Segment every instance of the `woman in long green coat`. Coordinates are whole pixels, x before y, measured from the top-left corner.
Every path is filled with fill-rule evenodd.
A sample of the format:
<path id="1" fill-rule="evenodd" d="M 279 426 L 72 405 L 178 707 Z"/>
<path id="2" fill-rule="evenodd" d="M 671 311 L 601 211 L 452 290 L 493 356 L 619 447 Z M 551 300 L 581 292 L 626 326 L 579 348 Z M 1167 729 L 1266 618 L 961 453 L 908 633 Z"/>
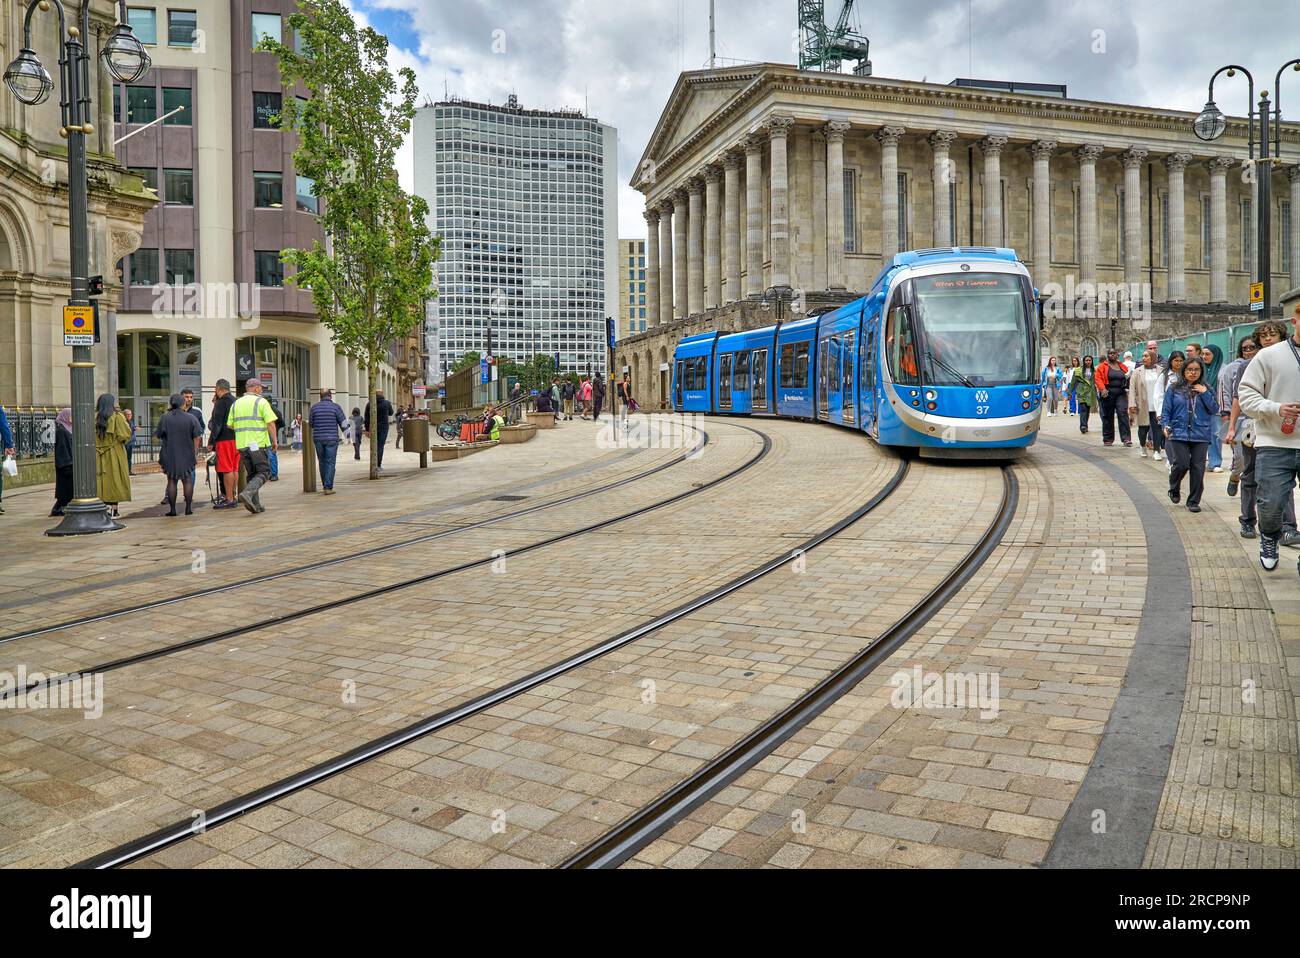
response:
<path id="1" fill-rule="evenodd" d="M 125 447 L 131 436 L 130 428 L 121 412 L 117 410 L 115 397 L 105 393 L 97 399 L 95 427 L 97 491 L 100 499 L 110 507 L 110 513 L 115 519 L 118 515 L 117 504 L 131 500 L 131 488 Z"/>
<path id="2" fill-rule="evenodd" d="M 1080 422 L 1080 432 L 1085 435 L 1088 431 L 1089 412 L 1098 408 L 1098 397 L 1094 378 L 1095 373 L 1093 356 L 1084 356 L 1082 365 L 1073 370 L 1068 388 L 1069 394 L 1075 397 L 1079 408 Z"/>

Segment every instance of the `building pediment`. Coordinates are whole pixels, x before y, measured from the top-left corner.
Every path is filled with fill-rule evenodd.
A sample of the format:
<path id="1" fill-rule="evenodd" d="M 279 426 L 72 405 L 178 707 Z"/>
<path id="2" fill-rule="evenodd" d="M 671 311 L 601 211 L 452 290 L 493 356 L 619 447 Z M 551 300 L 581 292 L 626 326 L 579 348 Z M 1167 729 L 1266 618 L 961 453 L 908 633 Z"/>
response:
<path id="1" fill-rule="evenodd" d="M 632 182 L 634 188 L 649 187 L 658 158 L 666 157 L 699 130 L 706 120 L 724 111 L 727 105 L 741 97 L 762 79 L 764 65 L 756 64 L 720 70 L 688 72 L 681 75 L 658 121 Z"/>

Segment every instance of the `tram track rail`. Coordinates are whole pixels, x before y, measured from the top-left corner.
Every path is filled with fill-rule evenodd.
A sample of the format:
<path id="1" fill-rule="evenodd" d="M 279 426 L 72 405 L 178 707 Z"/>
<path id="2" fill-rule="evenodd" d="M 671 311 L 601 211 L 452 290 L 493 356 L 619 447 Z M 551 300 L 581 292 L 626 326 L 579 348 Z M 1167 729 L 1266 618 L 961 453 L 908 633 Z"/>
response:
<path id="1" fill-rule="evenodd" d="M 15 687 L 0 694 L 0 702 L 37 691 L 55 689 L 81 676 L 105 674 L 218 642 L 316 615 L 336 611 L 355 604 L 487 565 L 502 559 L 507 560 L 593 532 L 605 529 L 708 491 L 740 475 L 764 460 L 772 450 L 773 444 L 770 436 L 744 425 L 734 424 L 738 428 L 754 434 L 763 442 L 756 454 L 723 475 L 648 505 L 513 549 L 432 572 L 386 584 L 351 596 L 280 613 L 256 622 L 241 625 L 93 665 L 46 676 L 21 688 Z"/>
<path id="2" fill-rule="evenodd" d="M 307 572 L 311 572 L 480 529 L 586 499 L 643 480 L 687 461 L 700 454 L 710 440 L 709 432 L 689 424 L 684 425 L 700 434 L 694 446 L 680 455 L 646 470 L 553 500 L 514 510 L 465 525 L 392 542 L 358 551 L 235 581 L 76 618 L 24 631 L 0 636 L 0 646 L 26 639 L 34 638 L 158 609 L 201 598 L 228 593 L 252 585 L 259 585 Z"/>
<path id="3" fill-rule="evenodd" d="M 897 491 L 909 473 L 908 461 L 902 459 L 890 479 L 861 506 L 793 547 L 643 623 L 481 695 L 421 719 L 318 764 L 212 808 L 196 818 L 189 818 L 81 861 L 74 868 L 106 869 L 125 866 L 197 835 L 193 822 L 203 821 L 203 831 L 237 819 L 249 813 L 470 718 L 656 632 L 740 590 L 836 536 L 866 516 Z M 771 439 L 763 434 L 769 449 Z"/>
<path id="4" fill-rule="evenodd" d="M 753 767 L 852 690 L 931 620 L 975 575 L 1000 544 L 1015 515 L 1019 497 L 1019 485 L 1013 470 L 1003 465 L 1003 497 L 997 513 L 981 537 L 949 573 L 916 604 L 861 651 L 803 695 L 673 787 L 561 863 L 562 869 L 599 869 L 619 867 Z"/>

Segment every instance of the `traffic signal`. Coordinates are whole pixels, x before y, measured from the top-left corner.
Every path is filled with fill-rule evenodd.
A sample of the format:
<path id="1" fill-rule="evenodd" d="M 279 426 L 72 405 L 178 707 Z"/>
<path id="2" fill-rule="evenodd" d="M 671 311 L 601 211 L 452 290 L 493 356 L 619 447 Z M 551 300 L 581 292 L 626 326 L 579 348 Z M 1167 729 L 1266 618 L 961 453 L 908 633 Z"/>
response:
<path id="1" fill-rule="evenodd" d="M 104 283 L 102 274 L 89 277 L 88 282 L 88 295 L 92 297 L 97 296 L 102 296 L 104 292 Z"/>

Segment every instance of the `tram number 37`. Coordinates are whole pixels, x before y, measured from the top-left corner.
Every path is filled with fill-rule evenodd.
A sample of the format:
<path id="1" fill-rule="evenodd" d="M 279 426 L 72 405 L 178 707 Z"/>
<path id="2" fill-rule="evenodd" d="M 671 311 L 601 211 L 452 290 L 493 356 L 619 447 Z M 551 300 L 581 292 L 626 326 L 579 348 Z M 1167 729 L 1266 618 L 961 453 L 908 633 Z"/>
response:
<path id="1" fill-rule="evenodd" d="M 976 405 L 976 415 L 981 416 L 987 415 L 990 407 L 986 405 Z"/>

